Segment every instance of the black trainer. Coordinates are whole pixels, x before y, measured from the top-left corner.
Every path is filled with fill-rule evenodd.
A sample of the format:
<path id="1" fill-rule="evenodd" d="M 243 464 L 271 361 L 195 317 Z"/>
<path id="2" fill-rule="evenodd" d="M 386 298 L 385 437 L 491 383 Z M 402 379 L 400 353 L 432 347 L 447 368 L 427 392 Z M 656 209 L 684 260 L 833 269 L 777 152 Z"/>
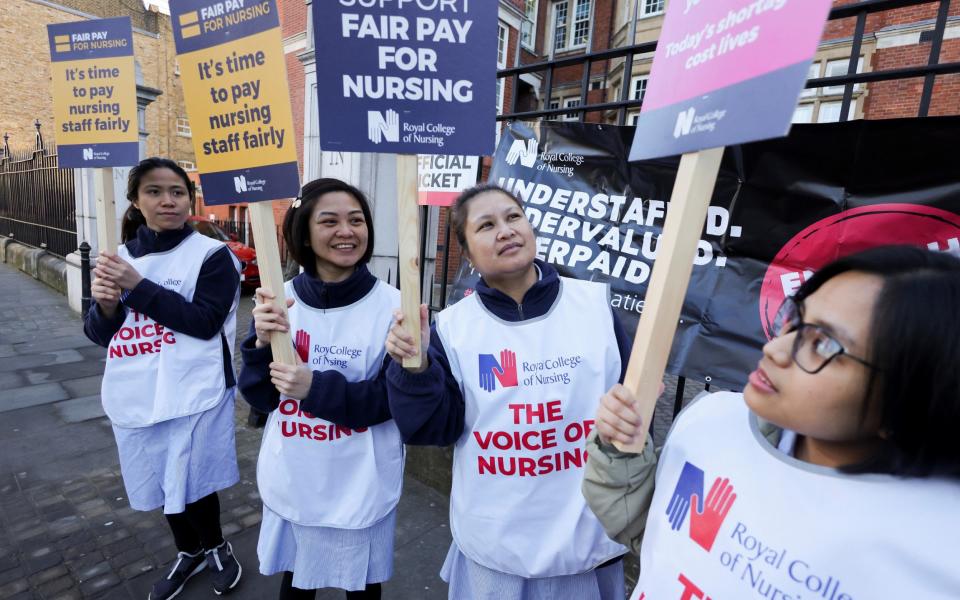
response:
<path id="1" fill-rule="evenodd" d="M 206 551 L 206 563 L 212 572 L 214 592 L 218 595 L 226 593 L 236 587 L 241 577 L 242 569 L 238 561 L 235 557 L 230 543 L 225 541 L 219 546 L 211 550 Z"/>
<path id="2" fill-rule="evenodd" d="M 202 550 L 194 554 L 189 554 L 185 552 L 178 552 L 177 558 L 173 564 L 169 574 L 154 584 L 147 600 L 168 600 L 177 596 L 182 590 L 187 580 L 207 567 L 206 558 Z"/>

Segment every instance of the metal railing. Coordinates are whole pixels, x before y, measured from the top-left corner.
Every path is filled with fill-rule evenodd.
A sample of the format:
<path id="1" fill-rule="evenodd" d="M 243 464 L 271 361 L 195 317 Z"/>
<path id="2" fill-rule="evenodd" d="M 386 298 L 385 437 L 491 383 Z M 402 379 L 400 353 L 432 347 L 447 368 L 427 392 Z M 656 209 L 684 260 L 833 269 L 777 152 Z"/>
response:
<path id="1" fill-rule="evenodd" d="M 35 121 L 37 130 L 35 145 L 32 150 L 14 151 L 9 150 L 9 136 L 5 134 L 0 160 L 0 235 L 6 236 L 26 245 L 44 249 L 53 254 L 63 257 L 77 249 L 77 230 L 74 173 L 73 169 L 58 169 L 56 149 L 46 145 L 40 132 L 40 121 Z"/>
<path id="2" fill-rule="evenodd" d="M 830 86 L 845 86 L 839 120 L 846 121 L 856 84 L 924 77 L 924 82 L 918 113 L 919 118 L 928 115 L 936 76 L 960 73 L 960 62 L 940 63 L 940 57 L 949 15 L 951 0 L 863 0 L 833 8 L 829 15 L 829 21 L 856 18 L 847 75 L 809 79 L 805 87 L 809 89 Z M 576 113 L 580 121 L 584 121 L 587 113 L 617 111 L 616 123 L 623 126 L 628 111 L 642 107 L 642 100 L 631 99 L 629 81 L 636 55 L 655 52 L 657 41 L 514 67 L 498 71 L 498 78 L 512 78 L 514 92 L 509 112 L 497 116 L 498 121 L 550 118 Z M 926 65 L 921 65 L 857 73 L 857 65 L 864 39 L 866 22 L 869 15 L 897 9 L 935 3 L 939 5 L 930 41 L 931 45 Z M 551 100 L 554 87 L 554 75 L 559 68 L 582 66 L 580 90 L 581 106 L 523 111 L 517 111 L 520 76 L 524 74 L 543 74 L 544 81 L 542 97 L 545 104 Z M 624 58 L 619 100 L 591 104 L 587 103 L 592 68 L 596 63 Z"/>
<path id="3" fill-rule="evenodd" d="M 928 117 L 936 77 L 960 73 L 960 62 L 941 63 L 940 58 L 950 10 L 951 0 L 862 0 L 833 8 L 828 16 L 829 22 L 852 18 L 856 19 L 846 75 L 809 79 L 805 85 L 807 89 L 842 86 L 844 90 L 839 118 L 842 122 L 847 120 L 856 85 L 923 77 L 924 81 L 917 116 Z M 518 66 L 498 71 L 498 79 L 512 79 L 513 91 L 509 111 L 497 116 L 498 121 L 547 119 L 576 113 L 582 123 L 588 113 L 616 111 L 616 124 L 624 125 L 629 110 L 640 110 L 642 99 L 631 99 L 629 82 L 636 54 L 653 53 L 658 43 L 654 41 L 629 46 Z M 868 15 L 926 4 L 939 4 L 934 21 L 927 64 L 857 73 L 857 65 L 863 43 Z M 543 74 L 543 88 L 540 96 L 545 104 L 551 100 L 554 89 L 554 76 L 557 69 L 581 66 L 580 96 L 582 105 L 574 107 L 543 108 L 536 110 L 517 111 L 521 76 L 525 74 Z M 593 65 L 616 59 L 624 59 L 619 97 L 616 101 L 606 101 L 591 104 L 587 102 Z M 438 273 L 440 292 L 438 305 L 430 304 L 433 311 L 441 310 L 446 304 L 446 291 L 449 286 L 447 274 L 450 260 L 450 242 L 449 219 L 441 234 L 442 242 L 438 243 L 438 254 L 444 266 Z"/>
<path id="4" fill-rule="evenodd" d="M 950 0 L 864 0 L 833 8 L 828 16 L 831 22 L 855 17 L 856 21 L 850 45 L 850 56 L 846 75 L 809 79 L 805 87 L 809 89 L 843 85 L 843 94 L 839 120 L 847 120 L 856 85 L 921 77 L 924 81 L 917 116 L 925 117 L 929 114 L 936 76 L 960 73 L 960 62 L 940 63 L 941 52 L 949 14 Z M 641 109 L 642 99 L 631 99 L 630 82 L 636 55 L 655 52 L 656 41 L 498 70 L 497 78 L 505 80 L 511 79 L 513 92 L 508 112 L 497 116 L 497 121 L 548 119 L 575 113 L 582 123 L 588 113 L 604 113 L 602 121 L 625 125 L 627 112 Z M 933 27 L 927 64 L 857 73 L 857 67 L 863 44 L 868 16 L 886 11 L 935 3 L 939 4 Z M 580 89 L 581 105 L 574 107 L 543 108 L 536 110 L 518 110 L 520 76 L 524 74 L 540 74 L 543 82 L 539 96 L 546 107 L 553 96 L 555 76 L 558 69 L 581 66 Z M 443 208 L 446 213 L 446 225 L 439 233 L 437 262 L 442 264 L 442 269 L 421 270 L 421 288 L 432 314 L 447 306 L 449 285 L 448 266 L 451 262 L 451 239 L 449 209 Z M 591 104 L 587 102 L 594 64 L 623 59 L 619 98 Z M 710 390 L 709 384 L 689 382 L 680 376 L 673 387 L 673 399 L 662 405 L 675 416 L 687 400 L 701 390 Z M 425 206 L 421 221 L 426 225 L 427 213 Z M 665 425 L 661 423 L 659 434 L 665 434 Z M 424 226 L 421 239 L 425 239 L 427 230 Z M 425 288 L 424 279 L 428 277 L 430 282 Z M 668 425 L 669 419 L 659 418 Z"/>

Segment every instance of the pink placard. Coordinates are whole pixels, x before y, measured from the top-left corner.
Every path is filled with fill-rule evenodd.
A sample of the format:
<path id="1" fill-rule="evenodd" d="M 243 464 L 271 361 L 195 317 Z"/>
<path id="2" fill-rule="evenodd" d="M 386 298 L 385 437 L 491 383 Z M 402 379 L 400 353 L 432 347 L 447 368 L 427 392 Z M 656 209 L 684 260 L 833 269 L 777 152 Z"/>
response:
<path id="1" fill-rule="evenodd" d="M 419 191 L 418 196 L 418 204 L 423 205 L 447 207 L 452 206 L 461 192 L 457 191 L 451 192 L 435 192 Z"/>
<path id="2" fill-rule="evenodd" d="M 671 0 L 656 51 L 649 86 L 641 109 L 645 112 L 687 100 L 798 63 L 811 60 L 815 53 L 832 0 Z"/>

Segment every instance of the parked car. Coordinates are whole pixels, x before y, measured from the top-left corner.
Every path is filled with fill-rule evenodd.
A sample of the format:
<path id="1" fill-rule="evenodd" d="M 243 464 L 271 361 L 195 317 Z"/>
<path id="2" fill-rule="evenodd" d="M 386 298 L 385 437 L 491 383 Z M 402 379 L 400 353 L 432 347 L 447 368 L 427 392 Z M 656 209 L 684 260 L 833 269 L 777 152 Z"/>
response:
<path id="1" fill-rule="evenodd" d="M 224 242 L 242 263 L 241 280 L 241 288 L 245 290 L 252 290 L 260 286 L 260 278 L 255 249 L 239 241 L 237 234 L 228 234 L 215 222 L 196 216 L 190 216 L 187 223 L 195 230 L 205 236 Z"/>

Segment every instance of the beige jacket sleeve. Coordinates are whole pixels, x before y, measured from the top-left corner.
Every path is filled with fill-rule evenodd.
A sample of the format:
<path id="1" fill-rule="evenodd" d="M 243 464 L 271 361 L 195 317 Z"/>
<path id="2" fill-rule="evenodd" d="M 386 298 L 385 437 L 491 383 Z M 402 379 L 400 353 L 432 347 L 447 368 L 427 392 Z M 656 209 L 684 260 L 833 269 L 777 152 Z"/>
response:
<path id="1" fill-rule="evenodd" d="M 655 488 L 655 477 L 661 449 L 655 451 L 649 438 L 641 454 L 624 453 L 599 441 L 596 430 L 588 437 L 587 450 L 589 458 L 584 473 L 582 492 L 589 506 L 603 526 L 609 537 L 627 546 L 634 554 L 639 556 L 642 539 Z M 759 430 L 772 446 L 777 447 L 783 429 L 759 419 Z"/>
<path id="2" fill-rule="evenodd" d="M 639 555 L 640 547 L 649 509 L 653 498 L 656 469 L 659 456 L 649 439 L 641 454 L 623 453 L 613 447 L 600 442 L 595 430 L 587 441 L 588 460 L 584 473 L 582 491 L 588 504 L 603 526 L 609 537 L 627 546 L 634 554 Z"/>

